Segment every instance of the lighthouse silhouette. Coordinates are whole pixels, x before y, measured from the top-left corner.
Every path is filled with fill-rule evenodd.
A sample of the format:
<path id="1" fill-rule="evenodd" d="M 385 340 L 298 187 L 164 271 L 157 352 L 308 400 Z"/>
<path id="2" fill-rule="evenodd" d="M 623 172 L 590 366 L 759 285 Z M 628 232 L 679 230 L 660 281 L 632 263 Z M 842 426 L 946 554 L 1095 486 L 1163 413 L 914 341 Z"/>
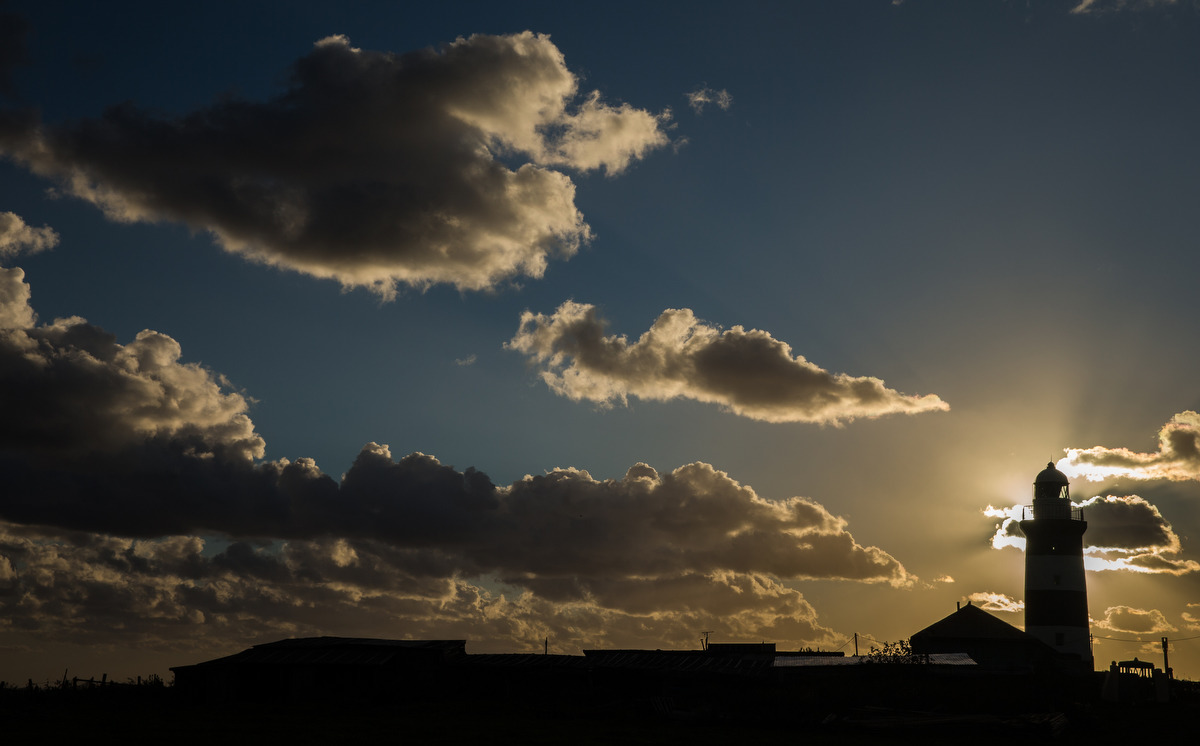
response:
<path id="1" fill-rule="evenodd" d="M 1081 508 L 1073 507 L 1069 499 L 1069 479 L 1049 462 L 1034 480 L 1033 506 L 1025 506 L 1019 526 L 1027 539 L 1025 554 L 1025 631 L 1062 653 L 1078 657 L 1082 668 L 1090 671 L 1094 667 L 1090 639 L 1086 584 L 1083 561 L 1083 535 L 1087 527 Z"/>

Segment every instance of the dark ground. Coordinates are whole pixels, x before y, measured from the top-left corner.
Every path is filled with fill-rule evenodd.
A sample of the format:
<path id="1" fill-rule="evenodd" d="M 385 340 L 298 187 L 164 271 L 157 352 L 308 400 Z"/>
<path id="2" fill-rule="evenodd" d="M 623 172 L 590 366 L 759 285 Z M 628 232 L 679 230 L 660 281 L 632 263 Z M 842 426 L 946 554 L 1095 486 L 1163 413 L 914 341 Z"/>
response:
<path id="1" fill-rule="evenodd" d="M 0 689 L 0 741 L 6 744 L 129 743 L 151 740 L 168 744 L 377 743 L 438 744 L 766 744 L 969 743 L 1151 744 L 1165 740 L 1191 742 L 1200 730 L 1200 686 L 1179 681 L 1174 702 L 1163 704 L 1144 701 L 1115 705 L 1099 701 L 1098 679 L 1073 692 L 1057 691 L 1055 695 L 1021 690 L 1019 681 L 1002 682 L 1005 696 L 997 696 L 997 682 L 955 682 L 947 688 L 920 680 L 883 702 L 862 681 L 822 686 L 756 682 L 701 691 L 653 682 L 619 691 L 603 687 L 578 697 L 573 693 L 472 692 L 461 698 L 412 696 L 368 704 L 359 701 L 231 702 L 211 706 L 185 700 L 175 688 L 158 686 L 110 686 L 103 689 Z"/>

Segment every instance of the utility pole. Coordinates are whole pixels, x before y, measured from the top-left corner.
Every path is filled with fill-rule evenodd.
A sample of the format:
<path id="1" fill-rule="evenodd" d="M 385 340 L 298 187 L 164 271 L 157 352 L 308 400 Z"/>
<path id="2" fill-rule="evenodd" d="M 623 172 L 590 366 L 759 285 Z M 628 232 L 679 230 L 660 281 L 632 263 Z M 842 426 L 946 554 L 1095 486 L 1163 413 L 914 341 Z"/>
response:
<path id="1" fill-rule="evenodd" d="M 1171 668 L 1169 667 L 1168 650 L 1168 638 L 1165 636 L 1161 638 L 1162 651 L 1164 660 L 1163 669 L 1164 673 L 1166 674 L 1168 679 L 1173 679 Z"/>
<path id="2" fill-rule="evenodd" d="M 856 631 L 854 634 L 855 657 L 859 657 L 858 640 L 858 636 Z"/>

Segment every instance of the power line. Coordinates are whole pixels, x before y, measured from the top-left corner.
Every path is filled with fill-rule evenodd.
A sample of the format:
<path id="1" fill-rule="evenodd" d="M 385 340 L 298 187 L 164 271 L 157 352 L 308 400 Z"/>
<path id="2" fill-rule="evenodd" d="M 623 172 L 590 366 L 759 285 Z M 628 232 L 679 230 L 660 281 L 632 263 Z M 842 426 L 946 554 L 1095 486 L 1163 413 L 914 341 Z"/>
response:
<path id="1" fill-rule="evenodd" d="M 1138 639 L 1130 639 L 1093 635 L 1093 638 L 1114 641 L 1118 641 L 1136 643 L 1152 643 L 1156 644 L 1160 640 L 1154 640 L 1150 641 Z M 1172 643 L 1200 639 L 1200 635 L 1183 638 L 1179 638 L 1169 637 L 1168 640 Z"/>

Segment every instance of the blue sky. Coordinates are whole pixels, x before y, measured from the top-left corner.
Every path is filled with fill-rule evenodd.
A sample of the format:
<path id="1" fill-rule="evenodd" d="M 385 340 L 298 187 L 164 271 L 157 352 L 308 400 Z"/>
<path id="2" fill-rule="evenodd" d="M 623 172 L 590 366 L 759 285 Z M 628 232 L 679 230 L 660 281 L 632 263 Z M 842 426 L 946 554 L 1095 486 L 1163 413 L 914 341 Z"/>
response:
<path id="1" fill-rule="evenodd" d="M 8 678 L 55 676 L 65 662 L 131 672 L 188 662 L 293 634 L 466 637 L 480 650 L 533 650 L 549 635 L 565 651 L 592 644 L 690 646 L 718 617 L 732 620 L 718 636 L 838 647 L 855 632 L 883 641 L 907 637 L 970 597 L 1021 625 L 1022 553 L 1005 543 L 1002 509 L 1029 502 L 1032 477 L 1051 459 L 1072 477 L 1077 502 L 1095 496 L 1088 578 L 1097 663 L 1151 654 L 1133 641 L 1200 636 L 1196 442 L 1195 235 L 1200 10 L 1194 2 L 863 2 L 703 4 L 405 3 L 203 5 L 4 3 L 5 40 L 25 53 L 0 62 L 0 215 L 0 254 L 16 338 L 64 361 L 63 377 L 41 379 L 8 360 L 3 469 L 26 491 L 3 506 Z M 279 460 L 313 459 L 306 486 L 350 476 L 367 443 L 437 457 L 445 480 L 473 467 L 497 486 L 503 519 L 453 511 L 437 524 L 444 495 L 397 467 L 378 489 L 346 492 L 337 511 L 287 488 Z M 116 370 L 147 328 L 176 341 L 180 355 L 116 390 L 86 376 Z M 189 473 L 230 463 L 223 495 L 178 496 L 138 485 L 169 467 Z M 364 75 L 323 89 L 300 70 L 347 73 L 368 59 L 404 80 L 423 64 L 441 72 L 395 91 Z M 76 316 L 115 336 L 93 362 L 54 320 Z M 517 204 L 479 174 L 495 179 L 535 178 L 544 191 Z M 108 584 L 72 607 L 61 588 L 102 568 Z M 1171 652 L 1177 673 L 1200 676 L 1200 639 Z M 545 268 L 497 270 L 501 243 Z M 169 378 L 184 405 L 137 399 Z M 761 541 L 761 552 L 700 539 L 711 532 Z M 69 472 L 71 488 L 46 501 L 47 478 Z M 210 563 L 194 578 L 175 567 L 189 557 Z M 355 509 L 400 521 L 369 529 Z M 324 531 L 297 518 L 304 508 L 327 517 Z M 260 450 L 229 451 L 233 437 L 259 441 Z M 244 515 L 279 508 L 292 512 L 272 522 Z M 63 544 L 68 530 L 87 534 L 82 550 Z M 796 524 L 794 497 L 817 512 Z M 67 565 L 56 586 L 39 569 Z M 390 514 L 389 498 L 416 507 Z"/>

